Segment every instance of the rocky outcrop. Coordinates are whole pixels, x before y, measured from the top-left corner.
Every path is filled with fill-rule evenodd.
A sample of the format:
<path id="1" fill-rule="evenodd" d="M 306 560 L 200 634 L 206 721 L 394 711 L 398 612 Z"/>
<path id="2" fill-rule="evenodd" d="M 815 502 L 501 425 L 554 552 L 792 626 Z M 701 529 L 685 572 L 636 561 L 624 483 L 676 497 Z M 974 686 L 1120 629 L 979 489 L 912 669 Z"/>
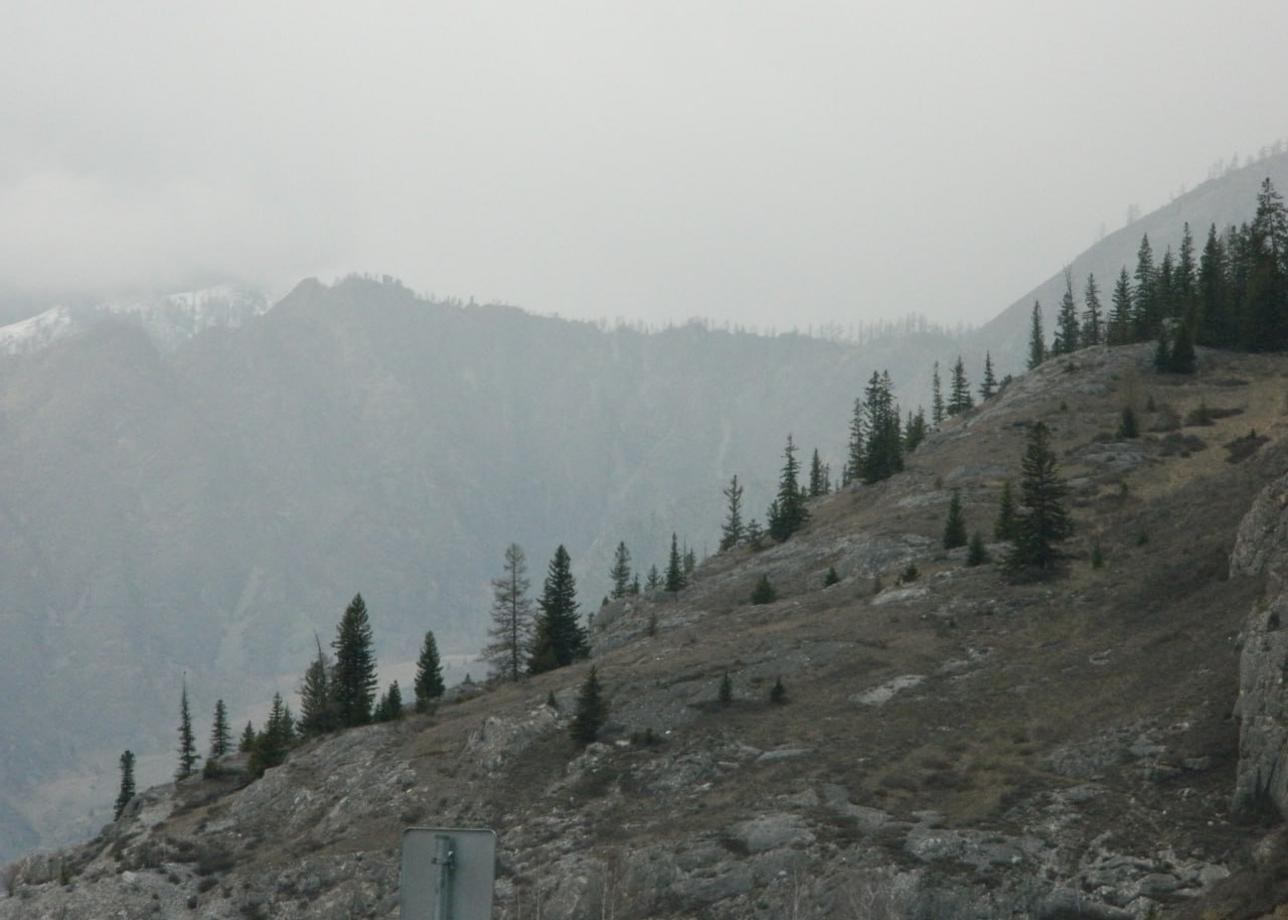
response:
<path id="1" fill-rule="evenodd" d="M 1243 632 L 1240 665 L 1240 689 L 1235 711 L 1240 720 L 1238 769 L 1233 804 L 1236 812 L 1247 813 L 1269 806 L 1288 816 L 1288 687 L 1284 684 L 1288 668 L 1288 556 L 1288 474 L 1264 488 L 1243 520 L 1231 556 L 1231 577 L 1265 577 L 1265 593 L 1254 605 Z"/>

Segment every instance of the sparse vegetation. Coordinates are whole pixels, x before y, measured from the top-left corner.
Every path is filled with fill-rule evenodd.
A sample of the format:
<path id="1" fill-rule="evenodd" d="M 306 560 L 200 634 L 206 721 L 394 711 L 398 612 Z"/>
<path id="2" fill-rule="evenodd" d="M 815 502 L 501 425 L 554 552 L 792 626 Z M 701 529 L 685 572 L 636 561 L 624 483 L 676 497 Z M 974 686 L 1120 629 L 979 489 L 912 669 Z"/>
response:
<path id="1" fill-rule="evenodd" d="M 596 740 L 600 730 L 607 719 L 608 707 L 604 698 L 596 666 L 591 666 L 581 686 L 576 705 L 576 710 L 569 729 L 572 739 L 579 744 L 588 744 Z"/>
<path id="2" fill-rule="evenodd" d="M 749 599 L 752 605 L 764 605 L 772 603 L 776 600 L 778 596 L 777 591 L 767 575 L 761 575 L 754 588 Z"/>
<path id="3" fill-rule="evenodd" d="M 776 705 L 785 705 L 788 701 L 788 697 L 786 688 L 780 675 L 776 679 L 769 692 L 769 703 Z"/>

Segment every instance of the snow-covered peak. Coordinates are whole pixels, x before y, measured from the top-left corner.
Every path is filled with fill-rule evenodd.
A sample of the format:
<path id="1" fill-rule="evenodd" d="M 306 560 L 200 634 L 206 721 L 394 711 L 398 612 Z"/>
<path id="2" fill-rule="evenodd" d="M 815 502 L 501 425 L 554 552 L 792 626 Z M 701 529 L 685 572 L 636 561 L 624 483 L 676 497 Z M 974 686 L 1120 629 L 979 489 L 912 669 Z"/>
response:
<path id="1" fill-rule="evenodd" d="M 206 329 L 217 327 L 236 327 L 269 309 L 269 300 L 262 292 L 236 284 L 224 284 L 202 289 L 154 296 L 104 301 L 85 305 L 58 305 L 30 318 L 0 327 L 0 354 L 28 354 L 39 351 L 66 337 L 90 328 L 107 317 L 115 317 L 139 324 L 162 350 L 172 350 Z"/>

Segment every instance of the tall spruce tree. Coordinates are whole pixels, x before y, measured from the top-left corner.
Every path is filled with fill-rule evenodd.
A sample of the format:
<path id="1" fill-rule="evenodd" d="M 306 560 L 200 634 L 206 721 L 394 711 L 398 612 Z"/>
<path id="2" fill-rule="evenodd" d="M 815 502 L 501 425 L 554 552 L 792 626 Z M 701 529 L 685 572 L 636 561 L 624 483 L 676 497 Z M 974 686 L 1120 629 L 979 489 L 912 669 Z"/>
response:
<path id="1" fill-rule="evenodd" d="M 813 498 L 826 495 L 830 490 L 830 485 L 817 448 L 813 452 L 811 461 L 808 491 L 809 497 Z"/>
<path id="2" fill-rule="evenodd" d="M 366 606 L 361 594 L 356 594 L 346 609 L 337 627 L 337 635 L 331 646 L 336 654 L 331 684 L 337 719 L 340 727 L 360 726 L 369 723 L 377 688 L 376 664 L 372 631 Z"/>
<path id="3" fill-rule="evenodd" d="M 796 449 L 794 445 L 792 435 L 788 434 L 784 452 L 784 464 L 780 473 L 778 493 L 769 513 L 768 528 L 771 537 L 780 542 L 787 540 L 807 522 L 808 515 L 799 481 L 799 463 L 795 456 Z"/>
<path id="4" fill-rule="evenodd" d="M 1144 234 L 1138 249 L 1134 288 L 1133 311 L 1135 341 L 1146 341 L 1156 336 L 1161 323 L 1156 287 L 1157 269 L 1153 260 L 1152 248 L 1147 234 Z"/>
<path id="5" fill-rule="evenodd" d="M 1246 245 L 1247 263 L 1247 280 L 1244 289 L 1244 347 L 1253 351 L 1275 351 L 1283 349 L 1288 342 L 1288 213 L 1278 192 L 1267 176 L 1260 188 L 1255 216 L 1247 231 Z"/>
<path id="6" fill-rule="evenodd" d="M 665 579 L 665 586 L 667 591 L 673 594 L 677 594 L 687 586 L 687 580 L 683 557 L 678 547 L 677 536 L 673 531 Z"/>
<path id="7" fill-rule="evenodd" d="M 927 432 L 927 425 L 923 408 L 919 406 L 915 414 L 910 412 L 904 429 L 903 450 L 904 454 L 912 454 L 925 439 Z"/>
<path id="8" fill-rule="evenodd" d="M 731 479 L 730 485 L 722 491 L 727 501 L 726 517 L 722 527 L 721 540 L 719 546 L 721 551 L 727 551 L 741 544 L 745 538 L 745 529 L 742 518 L 742 506 L 743 488 L 739 483 L 736 473 Z"/>
<path id="9" fill-rule="evenodd" d="M 1007 541 L 1014 540 L 1016 536 L 1016 527 L 1017 515 L 1011 483 L 1008 479 L 1004 484 L 999 500 L 998 511 L 994 526 L 994 538 L 999 541 Z"/>
<path id="10" fill-rule="evenodd" d="M 1071 272 L 1067 267 L 1064 272 L 1066 290 L 1062 297 L 1057 318 L 1057 324 L 1051 354 L 1056 355 L 1070 354 L 1079 348 L 1079 322 L 1074 297 Z"/>
<path id="11" fill-rule="evenodd" d="M 1104 325 L 1099 290 L 1094 274 L 1089 274 L 1084 291 L 1084 307 L 1082 325 L 1080 336 L 1083 344 L 1088 346 L 1099 345 L 1105 342 Z"/>
<path id="12" fill-rule="evenodd" d="M 607 720 L 608 708 L 598 676 L 597 667 L 591 666 L 582 684 L 578 696 L 575 713 L 570 726 L 570 735 L 575 742 L 583 745 L 592 743 L 597 739 L 599 731 Z"/>
<path id="13" fill-rule="evenodd" d="M 966 545 L 968 538 L 959 489 L 953 489 L 951 495 L 942 541 L 944 548 L 949 550 Z"/>
<path id="14" fill-rule="evenodd" d="M 932 424 L 937 428 L 941 425 L 945 417 L 945 406 L 942 393 L 941 381 L 939 371 L 939 364 L 936 360 L 932 367 Z"/>
<path id="15" fill-rule="evenodd" d="M 577 660 L 588 657 L 589 647 L 586 632 L 579 621 L 575 579 L 571 570 L 571 560 L 564 546 L 559 545 L 549 565 L 541 596 L 538 601 L 539 612 L 536 623 L 536 631 L 528 670 L 535 674 L 566 666 Z"/>
<path id="16" fill-rule="evenodd" d="M 427 630 L 423 639 L 413 686 L 417 711 L 424 711 L 435 701 L 442 697 L 445 690 L 441 660 L 433 630 Z"/>
<path id="17" fill-rule="evenodd" d="M 663 580 L 655 564 L 651 566 L 647 576 L 646 587 L 649 590 L 657 590 L 662 586 Z M 750 540 L 751 525 L 748 528 L 749 540 Z M 751 524 L 755 525 L 754 519 Z"/>
<path id="18" fill-rule="evenodd" d="M 1194 253 L 1194 241 L 1189 223 L 1185 221 L 1179 254 L 1177 259 L 1173 281 L 1173 294 L 1177 309 L 1177 315 L 1193 324 L 1198 316 L 1197 277 Z"/>
<path id="19" fill-rule="evenodd" d="M 865 390 L 865 407 L 864 434 L 866 445 L 861 472 L 863 481 L 870 484 L 886 479 L 903 469 L 903 442 L 899 409 L 893 399 L 891 379 L 888 372 L 878 373 L 874 371 Z"/>
<path id="20" fill-rule="evenodd" d="M 610 571 L 610 577 L 613 583 L 612 594 L 613 599 L 620 599 L 628 595 L 632 576 L 630 553 L 624 541 L 620 541 L 615 551 L 613 565 Z"/>
<path id="21" fill-rule="evenodd" d="M 1050 446 L 1050 431 L 1044 423 L 1038 422 L 1031 427 L 1023 460 L 1020 499 L 1020 512 L 1016 521 L 1016 532 L 1012 549 L 1007 559 L 1008 568 L 1015 570 L 1028 568 L 1051 569 L 1057 560 L 1055 545 L 1072 534 L 1073 524 L 1062 502 L 1067 490 L 1059 475 L 1055 453 Z"/>
<path id="22" fill-rule="evenodd" d="M 971 395 L 969 383 L 965 373 L 963 360 L 959 354 L 953 369 L 947 412 L 949 416 L 955 416 L 963 413 L 973 407 L 973 399 Z"/>
<path id="23" fill-rule="evenodd" d="M 1107 344 L 1114 346 L 1129 344 L 1134 338 L 1133 296 L 1129 276 L 1125 267 L 1123 267 L 1116 281 L 1112 295 L 1112 307 L 1107 330 Z"/>
<path id="24" fill-rule="evenodd" d="M 120 757 L 119 762 L 121 776 L 118 794 L 114 804 L 114 820 L 119 820 L 130 802 L 135 795 L 136 790 L 134 773 L 135 761 L 135 755 L 129 750 L 125 750 Z"/>
<path id="25" fill-rule="evenodd" d="M 1210 225 L 1207 239 L 1200 259 L 1197 284 L 1197 296 L 1200 306 L 1200 322 L 1197 335 L 1198 343 L 1212 347 L 1227 348 L 1236 343 L 1238 335 L 1237 324 L 1233 321 L 1228 286 L 1229 267 L 1224 246 L 1214 223 Z"/>
<path id="26" fill-rule="evenodd" d="M 191 776 L 199 756 L 196 751 L 196 747 L 185 679 L 181 693 L 181 722 L 178 730 L 180 739 L 178 751 L 179 761 L 175 776 L 178 781 Z"/>
<path id="27" fill-rule="evenodd" d="M 483 657 L 495 675 L 510 681 L 518 681 L 522 675 L 531 649 L 533 626 L 532 608 L 528 593 L 530 585 L 524 552 L 518 544 L 510 543 L 505 550 L 502 576 L 492 581 L 493 601 L 488 635 L 489 641 L 483 652 Z M 622 543 L 618 550 L 625 549 Z"/>
<path id="28" fill-rule="evenodd" d="M 320 643 L 320 638 L 315 634 L 316 656 L 306 670 L 299 689 L 300 705 L 299 732 L 306 737 L 314 737 L 334 730 L 337 726 L 337 721 L 331 681 L 332 669 Z"/>
<path id="29" fill-rule="evenodd" d="M 232 738 L 227 716 L 227 710 L 223 699 L 218 699 L 215 707 L 210 738 L 209 759 L 215 759 L 225 757 L 231 750 Z"/>
<path id="30" fill-rule="evenodd" d="M 987 400 L 993 397 L 997 391 L 997 384 L 991 359 L 991 354 L 986 351 L 986 356 L 983 375 L 983 380 L 980 387 L 980 394 L 981 400 Z"/>
<path id="31" fill-rule="evenodd" d="M 1046 344 L 1043 329 L 1041 306 L 1039 302 L 1035 301 L 1032 311 L 1031 320 L 1027 368 L 1032 371 L 1046 360 Z"/>
<path id="32" fill-rule="evenodd" d="M 843 485 L 848 485 L 852 482 L 861 480 L 865 454 L 864 445 L 864 409 L 862 399 L 857 397 L 854 402 L 849 431 L 847 459 L 843 467 L 842 480 Z"/>
<path id="33" fill-rule="evenodd" d="M 252 723 L 248 721 L 239 740 L 238 751 L 241 753 L 249 753 L 254 749 L 257 737 Z"/>

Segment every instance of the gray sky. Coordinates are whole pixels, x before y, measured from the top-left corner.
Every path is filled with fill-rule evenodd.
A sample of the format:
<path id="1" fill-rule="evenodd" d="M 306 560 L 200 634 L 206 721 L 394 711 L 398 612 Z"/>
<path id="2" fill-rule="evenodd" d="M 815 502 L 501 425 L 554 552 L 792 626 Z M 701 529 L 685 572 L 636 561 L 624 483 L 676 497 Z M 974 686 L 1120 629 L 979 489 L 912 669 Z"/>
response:
<path id="1" fill-rule="evenodd" d="M 284 288 L 301 276 L 357 270 L 394 273 L 419 290 L 497 300 L 566 315 L 680 320 L 694 315 L 782 326 L 900 315 L 913 309 L 943 320 L 984 320 L 1092 242 L 1101 223 L 1116 229 L 1132 201 L 1149 210 L 1203 179 L 1216 158 L 1248 153 L 1288 132 L 1288 5 L 1283 0 L 1053 3 L 1018 0 L 955 2 L 479 2 L 65 2 L 8 0 L 0 47 L 0 286 L 30 290 L 184 285 L 192 279 L 238 276 Z"/>

